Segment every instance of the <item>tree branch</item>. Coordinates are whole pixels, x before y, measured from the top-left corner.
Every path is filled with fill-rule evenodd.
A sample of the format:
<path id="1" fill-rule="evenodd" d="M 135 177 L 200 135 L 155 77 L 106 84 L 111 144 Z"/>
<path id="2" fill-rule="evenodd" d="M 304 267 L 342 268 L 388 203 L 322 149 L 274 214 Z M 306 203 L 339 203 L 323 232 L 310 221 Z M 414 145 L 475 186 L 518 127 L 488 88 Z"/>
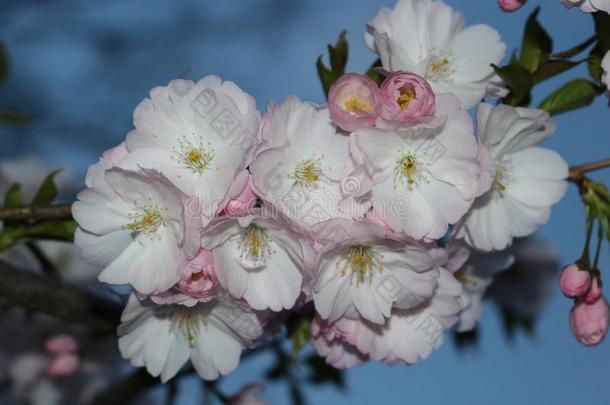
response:
<path id="1" fill-rule="evenodd" d="M 122 310 L 121 305 L 93 294 L 85 292 L 73 286 L 65 285 L 59 280 L 19 269 L 4 261 L 0 261 L 0 305 L 5 306 L 19 306 L 28 310 L 44 312 L 66 322 L 85 325 L 95 334 L 100 335 L 115 334 Z"/>
<path id="2" fill-rule="evenodd" d="M 32 206 L 16 208 L 4 208 L 0 209 L 0 221 L 11 220 L 11 221 L 51 219 L 60 220 L 67 220 L 72 219 L 71 205 L 67 204 L 62 204 L 60 205 L 54 205 L 42 207 L 36 207 Z"/>
<path id="3" fill-rule="evenodd" d="M 585 174 L 588 172 L 601 169 L 608 168 L 610 167 L 610 159 L 605 159 L 607 160 L 603 160 L 580 165 L 570 167 L 569 172 L 568 180 L 578 184 L 582 183 L 585 178 Z"/>

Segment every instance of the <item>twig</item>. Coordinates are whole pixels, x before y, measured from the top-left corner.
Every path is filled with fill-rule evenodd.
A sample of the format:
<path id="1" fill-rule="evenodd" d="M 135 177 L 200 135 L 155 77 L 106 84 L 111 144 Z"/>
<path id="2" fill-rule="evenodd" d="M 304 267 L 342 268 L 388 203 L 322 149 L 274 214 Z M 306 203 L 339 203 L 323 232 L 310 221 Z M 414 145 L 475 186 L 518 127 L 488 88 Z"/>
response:
<path id="1" fill-rule="evenodd" d="M 85 292 L 75 287 L 66 285 L 59 280 L 19 269 L 4 261 L 0 261 L 0 303 L 4 306 L 19 306 L 28 310 L 44 312 L 66 322 L 85 325 L 95 334 L 101 335 L 114 334 L 119 321 L 122 308 L 119 304 L 90 293 Z"/>
<path id="2" fill-rule="evenodd" d="M 568 180 L 578 184 L 582 183 L 585 179 L 585 173 L 592 171 L 606 168 L 610 168 L 610 159 L 605 159 L 607 160 L 602 160 L 585 164 L 570 167 L 569 172 Z"/>
<path id="3" fill-rule="evenodd" d="M 33 241 L 30 241 L 25 244 L 30 251 L 34 256 L 39 263 L 43 272 L 51 276 L 57 276 L 58 274 L 57 269 L 54 263 L 50 260 L 42 249 Z"/>
<path id="4" fill-rule="evenodd" d="M 4 208 L 0 209 L 0 221 L 11 220 L 9 221 L 32 220 L 48 219 L 63 220 L 67 220 L 72 219 L 71 205 L 67 204 L 63 204 L 59 205 L 55 205 L 40 207 L 34 207 L 32 206 L 16 208 Z"/>

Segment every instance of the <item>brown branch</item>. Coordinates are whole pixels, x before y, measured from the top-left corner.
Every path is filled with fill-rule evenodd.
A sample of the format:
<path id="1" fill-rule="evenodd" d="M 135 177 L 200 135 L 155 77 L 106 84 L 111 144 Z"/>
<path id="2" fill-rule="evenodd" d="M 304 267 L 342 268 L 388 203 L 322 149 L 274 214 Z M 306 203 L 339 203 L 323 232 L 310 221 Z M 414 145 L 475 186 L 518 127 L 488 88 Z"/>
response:
<path id="1" fill-rule="evenodd" d="M 606 168 L 610 168 L 610 159 L 605 159 L 607 160 L 603 160 L 580 165 L 570 167 L 569 172 L 568 180 L 575 183 L 580 184 L 585 180 L 585 173 L 592 171 Z"/>
<path id="2" fill-rule="evenodd" d="M 119 322 L 122 309 L 120 304 L 90 293 L 85 292 L 76 287 L 67 285 L 55 278 L 50 278 L 34 273 L 19 269 L 4 261 L 0 261 L 0 304 L 5 307 L 18 306 L 31 311 L 43 312 L 69 323 L 87 326 L 95 335 L 106 335 L 116 333 L 116 328 Z"/>
<path id="3" fill-rule="evenodd" d="M 63 204 L 59 205 L 55 205 L 40 207 L 34 207 L 32 206 L 16 208 L 0 208 L 0 221 L 9 220 L 13 221 L 28 220 L 40 220 L 44 219 L 65 220 L 72 219 L 71 205 L 67 204 Z"/>

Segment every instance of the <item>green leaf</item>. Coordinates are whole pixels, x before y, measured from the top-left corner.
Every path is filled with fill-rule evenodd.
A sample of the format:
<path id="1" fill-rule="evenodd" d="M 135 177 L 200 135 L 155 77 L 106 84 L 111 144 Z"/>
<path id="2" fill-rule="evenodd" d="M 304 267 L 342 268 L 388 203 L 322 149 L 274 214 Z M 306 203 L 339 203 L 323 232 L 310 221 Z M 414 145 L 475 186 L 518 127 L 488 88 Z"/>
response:
<path id="1" fill-rule="evenodd" d="M 293 325 L 289 325 L 289 338 L 292 344 L 292 349 L 291 353 L 292 359 L 296 364 L 299 359 L 299 355 L 304 346 L 309 343 L 310 337 L 310 331 L 311 317 L 301 317 L 294 321 Z"/>
<path id="2" fill-rule="evenodd" d="M 599 83 L 601 80 L 603 72 L 601 65 L 602 60 L 605 54 L 601 43 L 598 43 L 591 51 L 587 60 L 588 67 L 589 73 L 592 79 Z"/>
<path id="3" fill-rule="evenodd" d="M 15 182 L 7 191 L 4 197 L 4 208 L 18 208 L 23 206 L 22 198 L 21 193 L 21 184 Z"/>
<path id="4" fill-rule="evenodd" d="M 589 38 L 583 42 L 567 50 L 560 52 L 555 53 L 550 56 L 560 59 L 567 59 L 577 55 L 583 51 L 591 45 L 597 41 L 597 37 L 598 36 L 594 35 Z"/>
<path id="5" fill-rule="evenodd" d="M 0 253 L 7 250 L 24 237 L 23 233 L 24 229 L 24 226 L 11 225 L 9 226 L 5 226 L 0 232 Z"/>
<path id="6" fill-rule="evenodd" d="M 328 49 L 331 67 L 332 71 L 339 71 L 344 72 L 347 63 L 348 55 L 348 43 L 346 39 L 346 31 L 342 31 L 335 45 L 328 44 Z"/>
<path id="7" fill-rule="evenodd" d="M 51 204 L 56 197 L 58 192 L 57 188 L 54 181 L 55 176 L 62 170 L 56 170 L 49 174 L 44 180 L 35 195 L 31 203 L 32 206 L 43 206 Z"/>
<path id="8" fill-rule="evenodd" d="M 367 70 L 366 75 L 372 79 L 379 85 L 382 83 L 385 78 L 377 69 L 378 68 L 382 66 L 381 60 L 377 59 L 369 69 Z"/>
<path id="9" fill-rule="evenodd" d="M 538 68 L 548 57 L 552 52 L 553 45 L 552 40 L 540 23 L 537 18 L 541 7 L 537 7 L 529 17 L 526 24 L 522 45 L 519 61 L 519 64 L 530 72 L 535 72 Z"/>
<path id="10" fill-rule="evenodd" d="M 4 46 L 2 42 L 0 42 L 0 82 L 3 82 L 6 78 L 8 74 L 8 59 L 6 51 Z"/>
<path id="11" fill-rule="evenodd" d="M 31 239 L 35 239 L 54 240 L 71 242 L 78 225 L 75 221 L 70 220 L 68 221 L 47 221 L 26 227 L 23 233 L 24 236 Z"/>
<path id="12" fill-rule="evenodd" d="M 11 110 L 2 110 L 0 113 L 0 123 L 4 122 L 8 124 L 19 125 L 27 124 L 30 121 L 27 117 L 15 111 Z"/>
<path id="13" fill-rule="evenodd" d="M 533 86 L 533 75 L 521 66 L 514 64 L 501 67 L 492 64 L 492 66 L 495 71 L 504 81 L 511 92 L 504 101 L 506 103 L 513 106 L 523 105 L 524 101 L 528 100 L 530 92 Z"/>
<path id="14" fill-rule="evenodd" d="M 589 105 L 600 92 L 600 88 L 590 81 L 583 79 L 576 79 L 567 83 L 555 91 L 544 100 L 540 104 L 539 108 L 547 111 L 553 115 L 583 107 Z"/>
<path id="15" fill-rule="evenodd" d="M 539 67 L 533 75 L 533 81 L 534 85 L 540 83 L 564 72 L 567 71 L 585 61 L 553 60 L 548 60 Z"/>
<path id="16" fill-rule="evenodd" d="M 321 54 L 316 63 L 317 71 L 323 87 L 326 96 L 327 96 L 331 86 L 337 81 L 340 76 L 344 74 L 348 56 L 348 44 L 346 38 L 346 33 L 344 30 L 340 35 L 335 45 L 328 44 L 329 59 L 331 67 L 329 68 L 324 64 L 322 55 Z"/>

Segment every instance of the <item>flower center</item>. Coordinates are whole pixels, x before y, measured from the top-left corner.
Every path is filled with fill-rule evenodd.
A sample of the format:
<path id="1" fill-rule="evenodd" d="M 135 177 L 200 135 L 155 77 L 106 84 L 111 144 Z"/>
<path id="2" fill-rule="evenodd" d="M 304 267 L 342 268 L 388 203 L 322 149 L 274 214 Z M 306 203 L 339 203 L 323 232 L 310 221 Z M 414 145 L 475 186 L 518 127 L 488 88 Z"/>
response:
<path id="1" fill-rule="evenodd" d="M 424 174 L 425 163 L 415 154 L 410 152 L 402 155 L 396 160 L 394 183 L 396 188 L 397 183 L 404 183 L 409 191 L 414 187 L 427 180 Z"/>
<path id="2" fill-rule="evenodd" d="M 196 306 L 191 308 L 187 307 L 181 308 L 173 315 L 171 325 L 171 330 L 179 330 L 185 337 L 188 341 L 190 346 L 193 346 L 194 342 L 198 335 L 200 330 L 200 310 L 202 309 Z"/>
<path id="3" fill-rule="evenodd" d="M 357 285 L 364 282 L 367 277 L 369 282 L 372 282 L 373 276 L 376 269 L 379 273 L 383 272 L 383 256 L 375 252 L 371 247 L 363 245 L 353 245 L 348 248 L 346 252 L 337 263 L 337 268 L 339 269 L 341 276 L 349 275 L 350 283 L 356 278 Z"/>
<path id="4" fill-rule="evenodd" d="M 211 143 L 204 143 L 202 138 L 200 138 L 198 143 L 193 144 L 183 136 L 178 142 L 178 146 L 172 148 L 174 154 L 172 157 L 183 167 L 191 170 L 195 173 L 201 174 L 210 167 L 214 156 L 214 150 L 212 147 Z"/>
<path id="5" fill-rule="evenodd" d="M 167 209 L 151 203 L 141 206 L 135 201 L 136 209 L 127 215 L 130 220 L 128 224 L 122 226 L 122 230 L 128 230 L 137 235 L 153 235 L 161 226 L 165 226 L 167 223 Z"/>
<path id="6" fill-rule="evenodd" d="M 302 186 L 308 188 L 315 188 L 322 174 L 322 172 L 319 166 L 319 159 L 310 159 L 308 160 L 302 161 L 297 164 L 291 177 L 292 177 L 296 185 Z"/>
<path id="7" fill-rule="evenodd" d="M 352 113 L 359 111 L 363 111 L 364 112 L 369 113 L 373 111 L 373 107 L 369 101 L 362 100 L 354 96 L 349 98 L 345 102 L 345 111 Z"/>
<path id="8" fill-rule="evenodd" d="M 402 111 L 407 111 L 412 100 L 416 98 L 416 91 L 414 86 L 408 83 L 399 90 L 400 94 L 397 99 L 397 103 L 398 103 Z"/>
<path id="9" fill-rule="evenodd" d="M 451 65 L 449 58 L 445 56 L 439 56 L 435 55 L 430 58 L 430 62 L 426 73 L 425 78 L 430 81 L 438 81 L 446 78 L 450 76 L 454 71 Z"/>
<path id="10" fill-rule="evenodd" d="M 495 164 L 495 168 L 494 181 L 491 188 L 492 193 L 497 196 L 502 196 L 512 182 L 513 181 L 512 172 L 512 165 L 510 160 L 504 159 L 503 160 Z"/>
<path id="11" fill-rule="evenodd" d="M 469 265 L 454 273 L 455 277 L 459 282 L 463 284 L 464 288 L 469 291 L 475 292 L 477 290 L 478 282 L 476 278 L 472 276 L 474 269 L 473 265 Z"/>
<path id="12" fill-rule="evenodd" d="M 267 230 L 255 224 L 251 224 L 241 233 L 239 244 L 239 259 L 254 267 L 259 267 L 265 265 L 269 259 L 275 252 L 271 245 L 271 241 L 268 234 Z"/>

